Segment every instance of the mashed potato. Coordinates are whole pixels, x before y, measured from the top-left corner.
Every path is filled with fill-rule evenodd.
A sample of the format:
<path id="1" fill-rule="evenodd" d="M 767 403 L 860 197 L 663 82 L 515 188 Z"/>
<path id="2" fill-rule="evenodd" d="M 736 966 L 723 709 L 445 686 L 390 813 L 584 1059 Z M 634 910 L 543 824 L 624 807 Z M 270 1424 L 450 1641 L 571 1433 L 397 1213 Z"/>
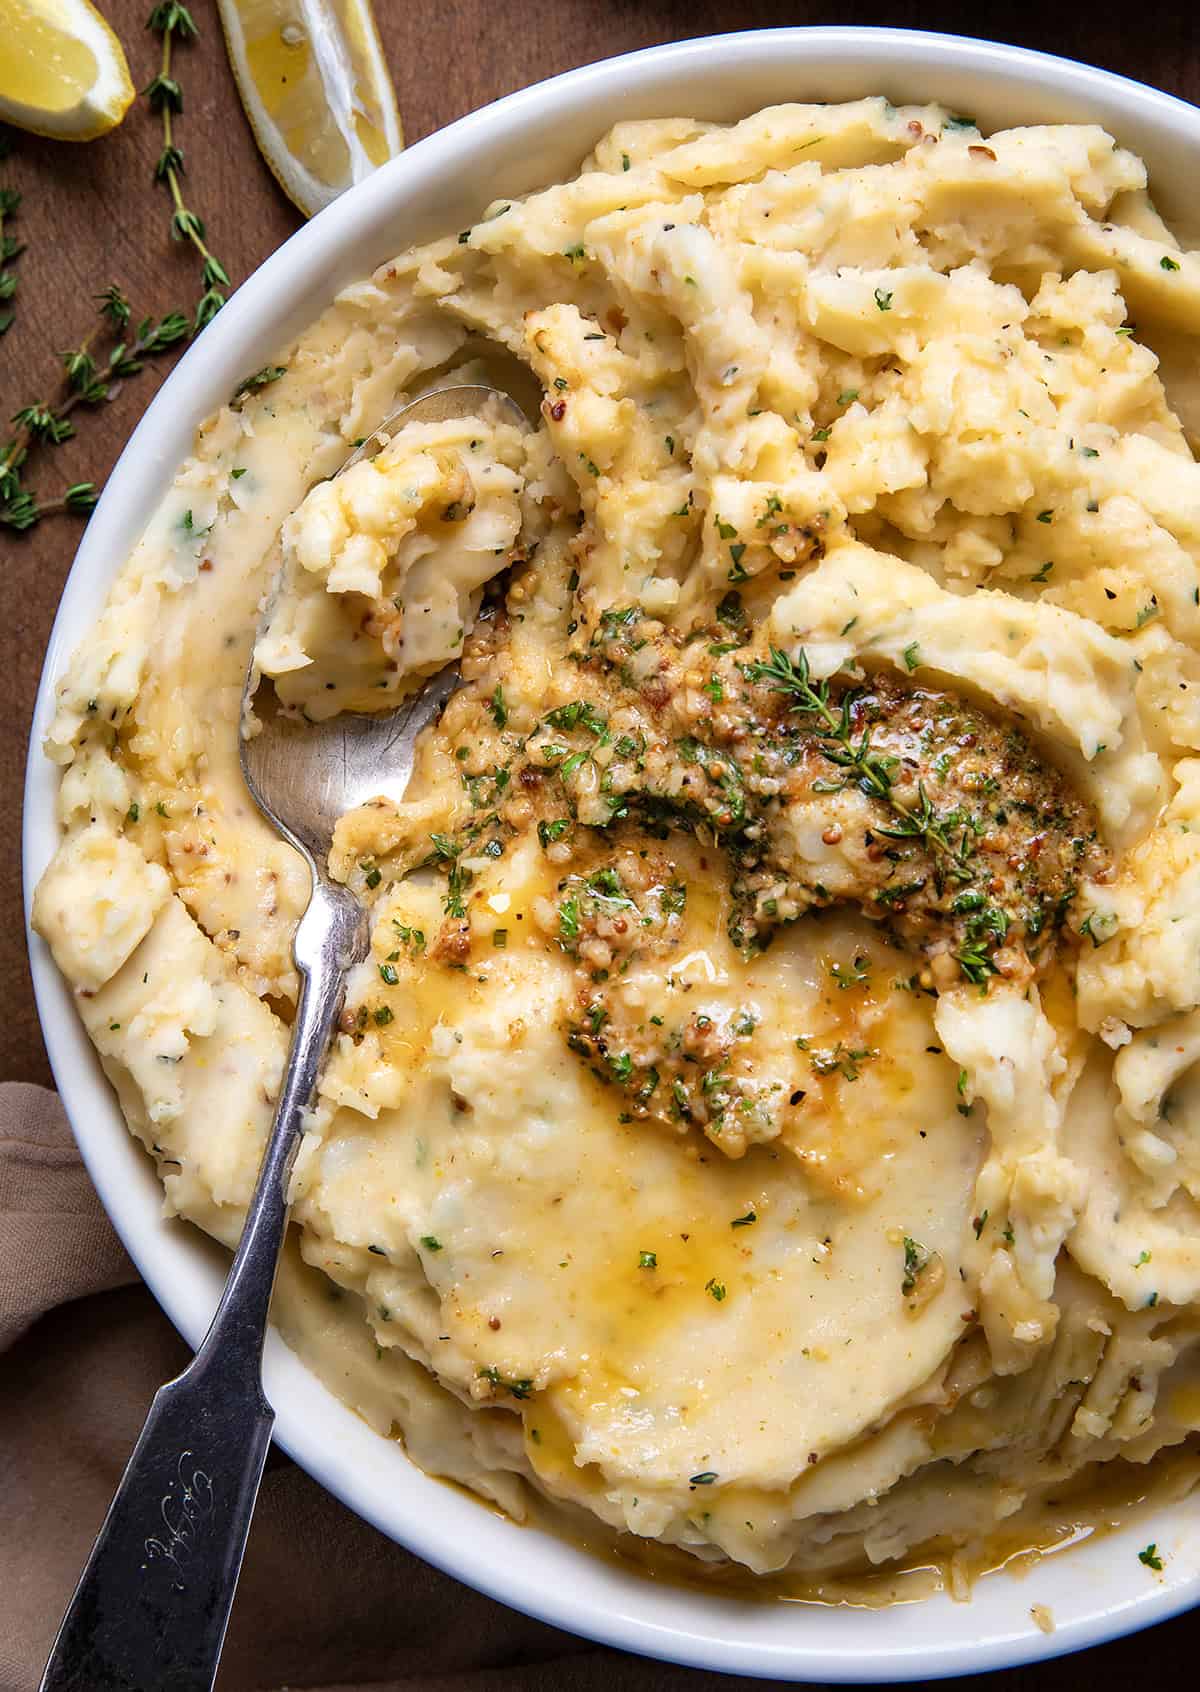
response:
<path id="1" fill-rule="evenodd" d="M 1146 198 L 1144 166 L 1096 127 L 1023 128 L 984 137 L 964 118 L 872 101 L 771 109 L 727 128 L 681 120 L 619 124 L 571 182 L 510 202 L 351 287 L 281 359 L 285 372 L 211 418 L 64 679 L 46 750 L 62 767 L 62 843 L 34 907 L 134 1130 L 157 1159 L 169 1209 L 232 1244 L 249 1197 L 286 1047 L 305 869 L 248 803 L 237 769 L 238 693 L 269 591 L 255 658 L 286 703 L 313 716 L 381 707 L 459 655 L 465 683 L 423 745 L 405 802 L 375 801 L 341 820 L 330 865 L 371 910 L 372 956 L 356 970 L 292 1185 L 299 1257 L 281 1283 L 280 1326 L 374 1425 L 519 1517 L 537 1507 L 748 1570 L 822 1575 L 1018 1533 L 1106 1464 L 1159 1465 L 1200 1430 L 1200 492 L 1188 429 L 1193 390 L 1170 375 L 1200 354 L 1200 259 L 1181 250 Z M 407 394 L 478 375 L 485 356 L 525 365 L 543 394 L 528 431 L 488 416 L 401 428 L 376 460 L 328 478 Z"/>

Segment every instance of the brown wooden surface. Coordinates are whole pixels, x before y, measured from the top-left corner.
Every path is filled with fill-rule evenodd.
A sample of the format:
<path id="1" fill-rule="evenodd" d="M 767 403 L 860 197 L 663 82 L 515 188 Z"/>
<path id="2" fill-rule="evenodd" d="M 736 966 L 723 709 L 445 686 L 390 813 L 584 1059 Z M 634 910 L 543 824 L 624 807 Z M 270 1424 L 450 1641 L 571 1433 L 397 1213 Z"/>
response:
<path id="1" fill-rule="evenodd" d="M 1091 61 L 1200 102 L 1200 40 L 1192 7 L 1175 0 L 1145 0 L 1138 6 L 1035 0 L 983 0 L 969 8 L 942 0 L 836 5 L 749 0 L 732 7 L 713 0 L 376 0 L 378 18 L 410 141 L 513 89 L 576 65 L 653 43 L 737 28 L 805 23 L 872 23 L 954 31 L 1013 42 Z M 165 197 L 149 180 L 159 144 L 157 124 L 139 103 L 112 137 L 84 146 L 68 147 L 21 136 L 0 177 L 25 195 L 15 232 L 25 240 L 15 327 L 0 342 L 0 403 L 6 413 L 53 390 L 59 349 L 77 342 L 90 324 L 90 297 L 112 279 L 120 282 L 139 310 L 162 312 L 195 299 L 193 258 L 168 240 Z M 0 531 L 7 601 L 0 629 L 0 671 L 10 703 L 9 728 L 0 740 L 0 815 L 7 819 L 5 852 L 0 864 L 0 1079 L 50 1080 L 28 985 L 19 879 L 18 821 L 29 718 L 45 643 L 78 536 L 76 521 L 57 517 L 22 539 Z M 177 136 L 188 152 L 188 198 L 208 223 L 212 246 L 238 281 L 294 229 L 298 217 L 262 164 L 238 104 L 210 0 L 194 0 L 203 38 L 177 56 L 187 104 Z M 1067 1662 L 996 1679 L 1011 1689 L 1055 1684 L 1163 1684 L 1175 1663 L 1193 1662 L 1200 1643 L 1200 1618 Z M 45 491 L 85 477 L 101 481 L 162 376 L 147 371 L 98 415 L 83 418 L 79 438 L 60 449 L 36 481 Z M 100 0 L 127 49 L 135 81 L 143 86 L 154 70 L 155 44 L 143 27 L 150 0 Z"/>

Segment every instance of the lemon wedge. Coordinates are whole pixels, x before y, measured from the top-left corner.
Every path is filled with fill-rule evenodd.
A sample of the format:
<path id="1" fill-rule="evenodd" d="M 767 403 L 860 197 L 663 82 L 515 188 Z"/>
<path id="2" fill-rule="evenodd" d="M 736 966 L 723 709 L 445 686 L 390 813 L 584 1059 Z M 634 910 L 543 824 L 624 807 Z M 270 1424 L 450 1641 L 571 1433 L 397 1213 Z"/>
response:
<path id="1" fill-rule="evenodd" d="M 309 217 L 402 148 L 403 138 L 395 97 L 368 0 L 219 0 L 219 8 L 238 88 L 261 152 L 283 189 Z"/>
<path id="2" fill-rule="evenodd" d="M 0 0 L 0 120 L 28 131 L 63 140 L 89 140 L 116 127 L 136 95 L 124 51 L 108 23 L 87 0 Z"/>

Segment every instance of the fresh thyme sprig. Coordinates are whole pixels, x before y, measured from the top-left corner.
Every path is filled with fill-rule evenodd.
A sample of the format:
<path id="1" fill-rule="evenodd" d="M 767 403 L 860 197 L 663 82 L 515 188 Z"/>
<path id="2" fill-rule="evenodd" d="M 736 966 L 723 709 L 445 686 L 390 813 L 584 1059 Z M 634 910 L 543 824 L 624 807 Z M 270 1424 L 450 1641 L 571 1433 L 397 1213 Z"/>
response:
<path id="1" fill-rule="evenodd" d="M 225 303 L 230 276 L 207 244 L 204 222 L 185 202 L 181 187 L 185 159 L 173 136 L 173 119 L 183 110 L 183 92 L 172 70 L 172 46 L 199 34 L 194 20 L 182 0 L 160 0 L 148 18 L 148 27 L 162 38 L 160 69 L 145 90 L 151 110 L 162 118 L 163 146 L 155 167 L 155 179 L 165 184 L 172 202 L 171 231 L 174 239 L 191 244 L 201 260 L 201 292 L 191 317 L 173 311 L 158 320 L 145 316 L 132 331 L 132 307 L 115 283 L 99 299 L 104 326 L 60 355 L 65 373 L 65 392 L 18 408 L 10 420 L 15 427 L 0 443 L 0 527 L 26 531 L 44 517 L 60 512 L 87 513 L 97 501 L 96 487 L 90 480 L 74 483 L 52 498 L 43 499 L 22 480 L 30 453 L 34 448 L 55 448 L 76 433 L 71 414 L 80 406 L 95 407 L 115 397 L 121 382 L 141 370 L 145 359 L 162 353 L 202 329 Z M 11 326 L 17 277 L 8 266 L 22 248 L 3 225 L 19 208 L 20 195 L 13 189 L 0 188 L 0 336 Z M 0 159 L 7 155 L 7 138 L 0 132 Z M 97 353 L 96 340 L 102 332 L 109 343 Z"/>
<path id="2" fill-rule="evenodd" d="M 853 693 L 843 695 L 840 711 L 835 711 L 829 700 L 829 684 L 826 679 L 813 686 L 807 655 L 802 647 L 796 662 L 773 646 L 769 663 L 751 663 L 745 666 L 746 678 L 790 697 L 792 709 L 820 719 L 826 727 L 822 748 L 824 755 L 836 766 L 852 770 L 867 794 L 892 803 L 893 771 L 898 760 L 875 752 L 870 745 L 870 728 L 865 727 L 860 740 L 855 744 L 852 729 Z"/>
<path id="3" fill-rule="evenodd" d="M 22 244 L 4 229 L 5 220 L 14 216 L 20 206 L 21 196 L 18 191 L 5 187 L 0 189 L 0 335 L 5 334 L 12 324 L 15 315 L 11 303 L 18 285 L 18 277 L 11 265 L 24 249 Z"/>
<path id="4" fill-rule="evenodd" d="M 845 692 L 837 709 L 830 700 L 828 679 L 813 684 L 806 652 L 802 647 L 795 661 L 779 649 L 772 647 L 769 662 L 755 662 L 743 666 L 747 679 L 789 697 L 792 709 L 822 722 L 821 752 L 831 763 L 852 773 L 865 795 L 883 800 L 899 817 L 895 827 L 876 831 L 889 838 L 918 838 L 932 854 L 941 854 L 948 860 L 951 873 L 961 881 L 971 877 L 964 863 L 970 852 L 965 830 L 961 844 L 956 847 L 950 838 L 948 822 L 939 815 L 920 782 L 916 807 L 904 802 L 894 791 L 894 772 L 899 760 L 872 748 L 868 724 L 856 741 L 853 730 L 854 690 Z"/>
<path id="5" fill-rule="evenodd" d="M 928 848 L 940 851 L 952 859 L 956 868 L 955 873 L 966 879 L 969 874 L 965 867 L 965 860 L 970 856 L 970 847 L 965 828 L 958 847 L 953 846 L 948 830 L 952 824 L 963 820 L 960 812 L 954 812 L 949 820 L 941 817 L 927 795 L 923 783 L 918 780 L 916 808 L 906 806 L 889 792 L 889 801 L 900 814 L 900 820 L 894 828 L 882 828 L 877 831 L 886 838 L 919 838 Z"/>
<path id="6" fill-rule="evenodd" d="M 953 953 L 966 979 L 975 985 L 985 986 L 990 975 L 997 973 L 988 944 L 981 937 L 967 938 Z"/>
<path id="7" fill-rule="evenodd" d="M 5 220 L 14 217 L 21 204 L 21 194 L 16 190 L 6 186 L 0 188 L 0 337 L 11 327 L 15 315 L 11 303 L 18 287 L 18 276 L 11 266 L 24 249 L 23 244 L 4 228 Z M 0 160 L 7 158 L 11 147 L 6 134 L 0 132 Z"/>
<path id="8" fill-rule="evenodd" d="M 195 308 L 191 333 L 198 333 L 224 305 L 230 278 L 224 266 L 207 247 L 204 221 L 185 202 L 180 183 L 185 170 L 183 150 L 174 142 L 173 119 L 183 111 L 183 91 L 177 78 L 172 75 L 172 45 L 195 38 L 200 31 L 187 8 L 177 0 L 160 0 L 151 13 L 146 26 L 162 37 L 162 53 L 159 71 L 144 90 L 152 111 L 162 116 L 163 146 L 155 166 L 154 179 L 166 185 L 172 202 L 171 230 L 173 238 L 190 242 L 201 259 L 202 292 Z"/>
<path id="9" fill-rule="evenodd" d="M 93 351 L 98 331 L 92 331 L 80 345 L 61 354 L 67 392 L 54 399 L 39 401 L 20 408 L 10 419 L 16 428 L 0 446 L 0 525 L 25 531 L 42 518 L 59 512 L 86 513 L 97 502 L 94 483 L 77 482 L 52 499 L 42 500 L 22 483 L 22 471 L 32 447 L 60 445 L 76 433 L 70 415 L 80 406 L 97 406 L 115 397 L 119 383 L 143 370 L 145 359 L 169 350 L 189 335 L 189 319 L 175 311 L 161 319 L 143 318 L 128 339 L 132 315 L 130 303 L 114 283 L 98 298 L 100 314 L 110 335 L 118 336 L 99 356 Z"/>
<path id="10" fill-rule="evenodd" d="M 986 899 L 980 891 L 972 889 L 959 893 L 952 903 L 951 912 L 963 919 L 961 942 L 954 955 L 967 979 L 977 985 L 985 985 L 988 976 L 997 970 L 992 956 L 994 950 L 1006 942 L 1010 926 L 1010 917 L 1003 907 Z"/>
<path id="11" fill-rule="evenodd" d="M 89 481 L 71 485 L 55 498 L 37 505 L 37 520 L 50 515 L 66 512 L 82 515 L 88 514 L 97 503 L 99 496 L 94 483 Z"/>

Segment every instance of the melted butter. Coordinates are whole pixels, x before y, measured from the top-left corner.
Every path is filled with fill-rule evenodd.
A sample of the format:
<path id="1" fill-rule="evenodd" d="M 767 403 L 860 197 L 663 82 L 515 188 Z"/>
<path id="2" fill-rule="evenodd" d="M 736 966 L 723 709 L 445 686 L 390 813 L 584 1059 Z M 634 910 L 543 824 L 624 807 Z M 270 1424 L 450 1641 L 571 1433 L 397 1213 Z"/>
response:
<path id="1" fill-rule="evenodd" d="M 787 1602 L 872 1609 L 919 1601 L 947 1589 L 961 1594 L 987 1574 L 1026 1578 L 1044 1559 L 1123 1528 L 1194 1491 L 1200 1483 L 1200 1438 L 1161 1454 L 1150 1467 L 1117 1460 L 1092 1467 L 1029 1504 L 975 1546 L 963 1549 L 935 1539 L 913 1549 L 906 1557 L 878 1566 L 849 1561 L 834 1569 L 759 1575 L 730 1560 L 701 1561 L 682 1549 L 607 1528 L 574 1506 L 563 1506 L 525 1488 L 518 1506 L 509 1512 L 448 1478 L 442 1481 L 488 1512 L 562 1537 L 635 1576 L 707 1596 L 714 1593 L 752 1603 Z M 386 1433 L 392 1415 L 386 1382 L 368 1362 L 375 1355 L 353 1296 L 332 1297 L 324 1278 L 300 1262 L 293 1233 L 289 1235 L 272 1313 L 287 1342 L 332 1390 L 350 1401 L 370 1425 Z M 549 1494 L 602 1493 L 604 1484 L 595 1466 L 578 1466 L 569 1427 L 546 1394 L 521 1407 L 527 1459 Z M 1173 1392 L 1169 1412 L 1179 1419 L 1200 1415 L 1200 1388 L 1188 1385 Z M 778 1508 L 779 1500 L 763 1497 L 762 1507 Z"/>
<path id="2" fill-rule="evenodd" d="M 727 935 L 732 903 L 727 870 L 705 853 L 694 848 L 686 856 L 682 855 L 680 865 L 687 889 L 687 898 L 682 929 L 682 950 L 699 952 L 709 956 L 716 971 L 726 969 L 736 955 Z"/>
<path id="3" fill-rule="evenodd" d="M 1065 1057 L 1082 1059 L 1089 1045 L 1089 1037 L 1079 1028 L 1076 998 L 1074 964 L 1069 968 L 1057 957 L 1038 984 L 1038 989 L 1042 1010 L 1052 1025 L 1059 1048 Z"/>
<path id="4" fill-rule="evenodd" d="M 1200 1442 L 1194 1441 L 1159 1456 L 1151 1468 L 1119 1459 L 1093 1466 L 1025 1507 L 975 1546 L 960 1548 L 935 1538 L 911 1550 L 906 1557 L 873 1568 L 863 1559 L 820 1574 L 803 1571 L 759 1575 L 733 1562 L 702 1563 L 684 1550 L 628 1535 L 586 1536 L 588 1548 L 649 1579 L 703 1593 L 714 1592 L 756 1602 L 796 1602 L 868 1608 L 919 1601 L 946 1589 L 962 1597 L 983 1576 L 1003 1572 L 1016 1577 L 1026 1577 L 1046 1558 L 1115 1531 L 1190 1494 L 1200 1483 Z"/>
<path id="5" fill-rule="evenodd" d="M 564 1418 L 555 1407 L 549 1395 L 543 1395 L 537 1405 L 524 1407 L 525 1453 L 532 1469 L 551 1495 L 577 1498 L 581 1491 L 598 1496 L 605 1490 L 606 1483 L 597 1465 L 577 1463 L 575 1442 Z"/>
<path id="6" fill-rule="evenodd" d="M 589 1277 L 588 1297 L 600 1350 L 590 1356 L 580 1378 L 587 1396 L 633 1383 L 661 1333 L 691 1315 L 712 1310 L 733 1315 L 742 1299 L 751 1296 L 755 1278 L 754 1252 L 748 1238 L 757 1222 L 736 1228 L 725 1213 L 714 1214 L 711 1190 L 663 1193 L 658 1216 L 641 1220 L 636 1230 L 615 1239 Z M 770 1201 L 766 1193 L 747 1183 L 743 1188 L 744 1215 L 763 1220 Z"/>
<path id="7" fill-rule="evenodd" d="M 755 1245 L 773 1202 L 754 1155 L 734 1165 L 718 1154 L 689 1144 L 675 1164 L 671 1185 L 639 1188 L 636 1194 L 637 1220 L 609 1227 L 586 1251 L 586 1278 L 571 1273 L 559 1295 L 586 1323 L 588 1346 L 574 1378 L 551 1389 L 542 1399 L 561 1409 L 568 1421 L 577 1420 L 597 1404 L 635 1395 L 655 1382 L 657 1346 L 683 1324 L 747 1320 L 756 1278 Z M 610 1116 L 617 1108 L 614 1092 L 593 1076 L 587 1076 L 588 1108 Z M 700 1358 L 688 1387 L 688 1406 L 694 1413 L 708 1397 Z M 662 1129 L 631 1123 L 620 1131 L 631 1140 Z M 736 1218 L 755 1218 L 735 1227 Z"/>
<path id="8" fill-rule="evenodd" d="M 1167 1406 L 1167 1412 L 1171 1419 L 1183 1426 L 1200 1431 L 1200 1385 L 1194 1384 L 1177 1386 L 1169 1395 Z"/>
<path id="9" fill-rule="evenodd" d="M 785 1119 L 783 1141 L 801 1162 L 809 1178 L 831 1199 L 860 1204 L 878 1196 L 892 1162 L 934 1109 L 950 1108 L 953 1074 L 937 1045 L 928 1001 L 893 987 L 896 959 L 881 947 L 865 943 L 855 949 L 864 979 L 843 984 L 834 969 L 847 973 L 845 946 L 819 952 L 816 976 L 819 988 L 802 1036 L 806 1044 L 799 1088 L 803 1093 Z"/>

